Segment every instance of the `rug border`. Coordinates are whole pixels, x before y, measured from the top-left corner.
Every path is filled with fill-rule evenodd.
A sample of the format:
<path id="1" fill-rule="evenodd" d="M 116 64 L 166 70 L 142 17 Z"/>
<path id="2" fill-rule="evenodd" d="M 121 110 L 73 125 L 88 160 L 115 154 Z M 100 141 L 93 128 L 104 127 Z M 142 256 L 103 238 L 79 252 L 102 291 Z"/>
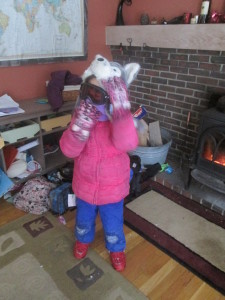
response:
<path id="1" fill-rule="evenodd" d="M 179 242 L 157 227 L 144 219 L 125 206 L 129 203 L 135 199 L 133 199 L 125 204 L 124 211 L 124 223 L 133 230 L 139 234 L 158 248 L 167 254 L 196 275 L 214 288 L 222 294 L 225 295 L 225 273 L 220 270 L 198 255 L 189 249 L 186 248 L 183 244 Z M 209 211 L 204 208 L 204 212 L 197 213 L 195 209 L 199 210 L 199 205 L 201 209 L 202 208 L 200 204 L 196 203 L 192 200 L 185 197 L 179 194 L 174 191 L 171 192 L 176 193 L 176 200 L 170 199 L 167 195 L 166 197 L 172 201 L 176 202 L 179 205 L 181 205 L 179 198 L 183 197 L 186 202 L 186 199 L 193 202 L 194 206 L 194 211 L 190 209 L 190 203 L 187 203 L 189 207 L 185 207 L 188 209 L 204 217 L 204 214 Z M 158 184 L 154 186 L 152 185 L 143 191 L 143 194 L 151 190 L 153 190 L 165 196 L 164 191 L 165 193 L 167 188 L 157 183 Z M 212 218 L 215 215 L 213 211 L 213 216 L 210 212 L 208 218 L 212 223 Z M 223 228 L 224 223 L 219 220 L 217 225 Z M 156 187 L 164 187 L 160 193 Z M 138 223 L 136 226 L 133 223 L 135 217 Z M 170 245 L 167 244 L 168 239 L 170 239 Z"/>

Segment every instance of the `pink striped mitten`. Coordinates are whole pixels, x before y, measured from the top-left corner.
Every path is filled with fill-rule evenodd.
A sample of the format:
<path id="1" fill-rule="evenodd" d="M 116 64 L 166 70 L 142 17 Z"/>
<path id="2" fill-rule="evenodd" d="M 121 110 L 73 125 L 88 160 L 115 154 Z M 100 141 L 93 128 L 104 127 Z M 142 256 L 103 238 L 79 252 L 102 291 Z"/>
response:
<path id="1" fill-rule="evenodd" d="M 79 106 L 76 109 L 73 117 L 71 123 L 71 129 L 78 138 L 83 141 L 87 140 L 89 136 L 91 131 L 96 124 L 99 118 L 101 113 L 97 110 L 95 106 L 93 106 L 89 99 L 86 99 L 81 101 Z"/>
<path id="2" fill-rule="evenodd" d="M 128 97 L 128 93 L 126 85 L 122 79 L 118 77 L 114 77 L 107 80 L 102 80 L 101 82 L 105 90 L 106 90 L 110 97 L 110 102 L 112 103 L 114 112 L 119 115 L 122 115 L 128 111 L 129 111 L 131 106 Z"/>

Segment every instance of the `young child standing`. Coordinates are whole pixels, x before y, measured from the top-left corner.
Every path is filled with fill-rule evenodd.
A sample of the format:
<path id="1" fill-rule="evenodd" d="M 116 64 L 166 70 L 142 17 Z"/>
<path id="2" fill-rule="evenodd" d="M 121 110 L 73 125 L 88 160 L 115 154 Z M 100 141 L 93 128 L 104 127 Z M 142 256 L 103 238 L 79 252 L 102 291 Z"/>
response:
<path id="1" fill-rule="evenodd" d="M 93 240 L 95 235 L 95 223 L 97 214 L 99 213 L 103 227 L 106 247 L 110 253 L 111 262 L 113 267 L 118 271 L 123 271 L 126 265 L 125 251 L 126 243 L 123 228 L 123 209 L 124 199 L 129 193 L 130 161 L 127 152 L 135 148 L 138 143 L 138 139 L 131 112 L 127 91 L 127 87 L 136 76 L 139 70 L 140 66 L 134 63 L 126 65 L 123 69 L 119 64 L 108 62 L 104 57 L 97 55 L 92 63 L 83 75 L 83 83 L 81 87 L 80 95 L 69 127 L 63 134 L 60 140 L 60 147 L 65 156 L 74 159 L 74 169 L 72 186 L 77 200 L 77 206 L 75 230 L 76 241 L 74 247 L 74 256 L 79 259 L 84 258 L 86 255 L 90 244 Z"/>

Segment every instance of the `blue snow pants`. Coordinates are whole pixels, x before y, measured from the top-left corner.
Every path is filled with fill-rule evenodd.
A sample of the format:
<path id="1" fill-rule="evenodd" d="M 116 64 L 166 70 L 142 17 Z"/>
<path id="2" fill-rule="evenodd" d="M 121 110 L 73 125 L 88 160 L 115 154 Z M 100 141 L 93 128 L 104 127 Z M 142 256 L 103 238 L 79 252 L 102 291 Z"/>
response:
<path id="1" fill-rule="evenodd" d="M 97 214 L 99 213 L 103 227 L 105 239 L 105 245 L 108 251 L 113 252 L 120 252 L 125 250 L 126 244 L 124 232 L 123 227 L 123 207 L 124 201 L 123 199 L 117 203 L 101 205 L 93 205 L 86 202 L 78 198 L 76 199 L 77 207 L 76 218 L 75 231 L 75 235 L 76 239 L 83 243 L 90 243 L 94 240 L 95 232 L 95 227 Z"/>

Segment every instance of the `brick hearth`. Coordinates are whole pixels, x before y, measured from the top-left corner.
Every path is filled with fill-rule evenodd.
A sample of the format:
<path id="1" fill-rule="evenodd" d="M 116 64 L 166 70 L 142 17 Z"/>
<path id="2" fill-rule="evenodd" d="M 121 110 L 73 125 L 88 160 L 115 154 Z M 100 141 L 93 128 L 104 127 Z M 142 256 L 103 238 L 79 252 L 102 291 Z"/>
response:
<path id="1" fill-rule="evenodd" d="M 160 183 L 165 186 L 201 204 L 207 208 L 212 210 L 224 216 L 225 216 L 225 195 L 210 188 L 198 182 L 192 178 L 189 188 L 185 190 L 183 176 L 185 175 L 181 169 L 179 164 L 176 162 L 168 159 L 167 161 L 173 169 L 173 173 L 169 174 L 165 172 L 160 172 L 155 176 L 151 179 Z"/>

